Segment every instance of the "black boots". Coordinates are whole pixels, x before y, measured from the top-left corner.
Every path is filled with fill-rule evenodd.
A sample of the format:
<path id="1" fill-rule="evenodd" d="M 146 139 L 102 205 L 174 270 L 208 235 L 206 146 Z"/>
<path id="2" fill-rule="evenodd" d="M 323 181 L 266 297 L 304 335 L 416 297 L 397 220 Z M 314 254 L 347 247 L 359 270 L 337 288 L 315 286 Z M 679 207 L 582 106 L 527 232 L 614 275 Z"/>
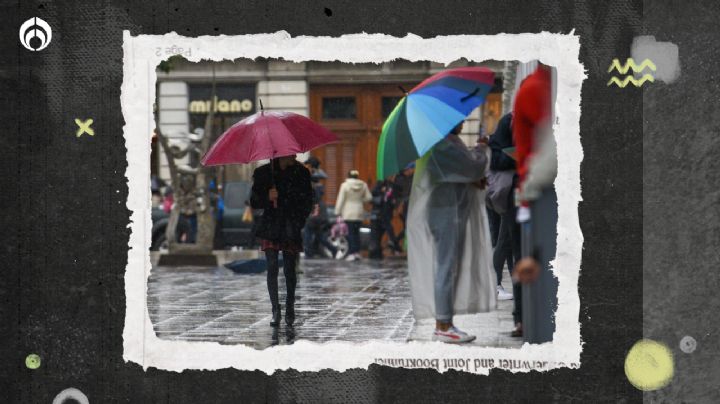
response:
<path id="1" fill-rule="evenodd" d="M 279 326 L 281 319 L 281 309 L 280 305 L 278 305 L 272 308 L 272 319 L 270 323 L 270 326 L 275 327 Z"/>
<path id="2" fill-rule="evenodd" d="M 267 270 L 267 284 L 270 300 L 272 307 L 272 320 L 269 324 L 273 327 L 278 327 L 281 320 L 281 308 L 278 301 L 278 252 L 274 250 L 269 249 L 265 251 L 268 265 Z M 295 291 L 297 282 L 296 269 L 298 255 L 287 252 L 283 252 L 284 264 L 284 272 L 287 290 L 286 301 L 286 316 L 285 321 L 288 326 L 293 326 L 295 318 L 294 306 L 295 300 Z"/>
<path id="3" fill-rule="evenodd" d="M 286 306 L 286 312 L 285 321 L 288 326 L 293 326 L 295 320 L 294 303 L 295 302 L 291 303 L 288 302 Z"/>
<path id="4" fill-rule="evenodd" d="M 286 312 L 285 321 L 288 326 L 293 326 L 295 319 L 294 305 L 289 303 L 286 307 Z M 274 327 L 278 327 L 281 321 L 281 308 L 278 304 L 278 306 L 272 309 L 272 318 L 270 324 L 270 326 Z"/>
<path id="5" fill-rule="evenodd" d="M 293 326 L 295 319 L 294 302 L 295 304 L 295 293 L 297 281 L 296 268 L 298 260 L 298 254 L 291 254 L 284 252 L 284 273 L 287 287 L 286 302 L 286 314 L 285 321 L 288 326 Z"/>

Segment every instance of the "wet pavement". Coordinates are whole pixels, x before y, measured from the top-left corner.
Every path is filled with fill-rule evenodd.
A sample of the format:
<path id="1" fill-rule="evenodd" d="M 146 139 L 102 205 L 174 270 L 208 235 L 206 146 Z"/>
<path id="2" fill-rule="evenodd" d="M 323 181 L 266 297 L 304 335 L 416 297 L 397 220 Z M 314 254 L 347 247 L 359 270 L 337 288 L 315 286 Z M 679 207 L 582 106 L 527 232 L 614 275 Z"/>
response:
<path id="1" fill-rule="evenodd" d="M 227 268 L 173 267 L 153 267 L 148 283 L 148 309 L 157 337 L 164 339 L 195 341 L 211 341 L 227 344 L 244 344 L 260 350 L 276 344 L 287 344 L 299 339 L 321 342 L 336 340 L 358 342 L 377 340 L 404 342 L 410 340 L 429 340 L 434 326 L 433 320 L 416 323 L 413 319 L 406 260 L 389 259 L 381 262 L 365 260 L 354 262 L 323 260 L 302 260 L 298 278 L 295 327 L 289 328 L 283 323 L 277 330 L 270 327 L 270 306 L 264 274 L 237 274 Z M 474 345 L 520 347 L 522 339 L 509 337 L 512 326 L 512 300 L 498 302 L 498 310 L 488 313 L 456 317 L 455 321 L 458 327 L 479 336 Z M 281 305 L 284 301 L 284 278 L 281 271 L 279 279 Z M 506 290 L 511 290 L 506 271 L 504 282 Z"/>

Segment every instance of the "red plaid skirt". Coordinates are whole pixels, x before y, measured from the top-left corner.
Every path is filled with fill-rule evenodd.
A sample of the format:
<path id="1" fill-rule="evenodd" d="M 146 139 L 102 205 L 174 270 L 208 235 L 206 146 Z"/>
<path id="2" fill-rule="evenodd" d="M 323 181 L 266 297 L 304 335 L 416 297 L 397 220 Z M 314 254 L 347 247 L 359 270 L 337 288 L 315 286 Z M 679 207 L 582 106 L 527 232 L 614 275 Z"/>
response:
<path id="1" fill-rule="evenodd" d="M 261 243 L 261 250 L 264 251 L 267 249 L 271 249 L 279 251 L 286 251 L 290 253 L 298 254 L 303 251 L 303 246 L 291 241 L 283 242 L 275 242 L 270 240 L 260 239 Z"/>

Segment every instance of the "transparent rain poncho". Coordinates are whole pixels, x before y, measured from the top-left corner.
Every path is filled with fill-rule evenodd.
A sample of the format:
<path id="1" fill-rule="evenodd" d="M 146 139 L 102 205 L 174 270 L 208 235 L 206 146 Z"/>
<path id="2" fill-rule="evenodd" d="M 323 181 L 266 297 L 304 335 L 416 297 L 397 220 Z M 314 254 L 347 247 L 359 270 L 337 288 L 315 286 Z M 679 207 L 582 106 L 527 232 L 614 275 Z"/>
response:
<path id="1" fill-rule="evenodd" d="M 446 321 L 448 314 L 466 314 L 490 311 L 496 307 L 496 277 L 492 264 L 492 250 L 487 216 L 485 206 L 485 191 L 473 184 L 485 177 L 489 164 L 486 149 L 468 149 L 457 136 L 448 136 L 418 161 L 411 194 L 408 218 L 408 260 L 414 315 L 416 319 L 433 318 Z M 438 289 L 450 293 L 452 307 L 435 307 Z M 438 267 L 453 268 L 450 277 L 437 276 Z"/>

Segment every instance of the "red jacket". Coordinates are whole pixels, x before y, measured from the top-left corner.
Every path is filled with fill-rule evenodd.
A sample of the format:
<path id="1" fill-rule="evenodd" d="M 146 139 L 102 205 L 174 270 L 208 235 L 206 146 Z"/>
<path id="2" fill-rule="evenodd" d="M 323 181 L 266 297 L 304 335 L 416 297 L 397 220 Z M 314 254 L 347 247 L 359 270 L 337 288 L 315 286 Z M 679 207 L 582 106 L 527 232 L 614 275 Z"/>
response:
<path id="1" fill-rule="evenodd" d="M 512 123 L 513 129 L 513 139 L 516 149 L 517 171 L 520 178 L 520 185 L 521 189 L 528 170 L 528 160 L 533 154 L 536 139 L 535 130 L 538 124 L 549 118 L 551 113 L 551 68 L 540 65 L 535 72 L 526 78 L 519 87 L 515 100 Z"/>

